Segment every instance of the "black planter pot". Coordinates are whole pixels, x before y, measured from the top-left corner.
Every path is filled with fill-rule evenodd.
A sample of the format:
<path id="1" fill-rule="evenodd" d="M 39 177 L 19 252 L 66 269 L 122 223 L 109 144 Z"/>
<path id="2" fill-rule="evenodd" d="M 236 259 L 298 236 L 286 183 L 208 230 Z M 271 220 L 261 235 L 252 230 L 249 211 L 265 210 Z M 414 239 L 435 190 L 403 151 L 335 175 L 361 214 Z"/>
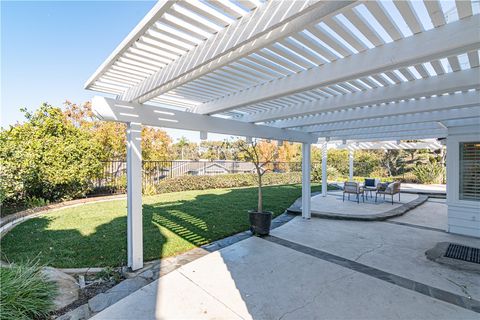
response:
<path id="1" fill-rule="evenodd" d="M 249 211 L 250 227 L 251 233 L 259 235 L 264 236 L 269 234 L 271 224 L 272 216 L 272 212 L 263 212 Z"/>

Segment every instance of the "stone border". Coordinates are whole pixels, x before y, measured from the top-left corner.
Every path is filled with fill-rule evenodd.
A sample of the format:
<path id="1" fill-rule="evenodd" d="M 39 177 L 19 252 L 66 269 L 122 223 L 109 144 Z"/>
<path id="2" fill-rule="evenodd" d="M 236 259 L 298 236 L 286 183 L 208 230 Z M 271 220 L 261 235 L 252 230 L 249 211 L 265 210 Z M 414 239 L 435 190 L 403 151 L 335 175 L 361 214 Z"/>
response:
<path id="1" fill-rule="evenodd" d="M 86 204 L 93 203 L 110 201 L 117 200 L 121 200 L 126 199 L 126 195 L 121 194 L 119 195 L 115 195 L 95 197 L 78 199 L 57 203 L 52 204 L 45 206 L 25 210 L 0 218 L 0 238 L 2 237 L 10 230 L 15 226 L 25 221 L 43 214 L 55 211 L 60 209 L 69 208 Z"/>
<path id="2" fill-rule="evenodd" d="M 253 236 L 250 231 L 244 231 L 191 250 L 179 255 L 163 259 L 146 262 L 144 268 L 133 272 L 126 272 L 127 279 L 121 282 L 108 290 L 93 297 L 85 304 L 80 306 L 57 318 L 59 320 L 80 320 L 87 319 L 102 311 L 120 300 L 161 277 L 199 258 Z M 279 227 L 293 219 L 295 215 L 288 214 L 286 210 L 286 212 L 273 219 L 271 228 L 272 230 Z"/>
<path id="3" fill-rule="evenodd" d="M 422 195 L 418 195 L 418 198 L 393 209 L 381 213 L 365 215 L 344 214 L 340 213 L 325 212 L 313 211 L 311 213 L 312 217 L 315 217 L 331 219 L 349 220 L 366 221 L 380 221 L 405 214 L 407 212 L 417 207 L 422 204 L 428 200 L 428 196 Z M 294 202 L 294 204 L 287 209 L 288 212 L 294 214 L 301 214 L 301 197 Z M 312 196 L 320 194 L 319 192 L 311 194 Z"/>

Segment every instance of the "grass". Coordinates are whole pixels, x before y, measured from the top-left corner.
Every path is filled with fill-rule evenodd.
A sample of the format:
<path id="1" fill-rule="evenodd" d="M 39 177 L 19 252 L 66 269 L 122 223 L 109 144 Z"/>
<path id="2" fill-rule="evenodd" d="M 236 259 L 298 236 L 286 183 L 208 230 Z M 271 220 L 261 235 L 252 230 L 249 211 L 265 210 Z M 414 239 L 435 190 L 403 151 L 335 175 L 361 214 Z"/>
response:
<path id="1" fill-rule="evenodd" d="M 21 262 L 37 257 L 42 263 L 61 268 L 84 267 L 120 266 L 126 264 L 126 239 L 127 225 L 125 200 L 89 204 L 55 211 L 27 221 L 19 225 L 1 239 L 2 255 L 10 261 Z M 257 188 L 220 189 L 171 193 L 143 197 L 144 257 L 146 261 L 175 255 L 213 241 L 248 229 L 249 225 L 247 211 L 256 207 Z M 275 217 L 284 212 L 301 194 L 301 185 L 264 186 L 264 209 L 274 212 Z M 320 186 L 314 185 L 311 191 L 320 191 Z"/>
<path id="2" fill-rule="evenodd" d="M 0 267 L 0 319 L 34 319 L 46 317 L 49 312 L 53 310 L 53 300 L 55 296 L 57 288 L 53 282 L 47 280 L 45 276 L 41 273 L 41 266 L 37 263 L 28 263 L 24 265 L 19 265 L 15 264 L 8 268 Z"/>

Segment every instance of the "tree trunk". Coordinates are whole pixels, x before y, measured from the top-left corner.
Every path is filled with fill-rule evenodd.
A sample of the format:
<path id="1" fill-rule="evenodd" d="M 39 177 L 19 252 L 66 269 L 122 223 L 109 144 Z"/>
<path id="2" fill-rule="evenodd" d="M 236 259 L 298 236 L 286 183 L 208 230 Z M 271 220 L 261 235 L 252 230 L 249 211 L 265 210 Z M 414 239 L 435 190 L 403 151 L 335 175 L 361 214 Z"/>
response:
<path id="1" fill-rule="evenodd" d="M 262 177 L 259 173 L 258 176 L 258 206 L 257 211 L 259 212 L 263 212 L 263 205 L 262 188 Z"/>

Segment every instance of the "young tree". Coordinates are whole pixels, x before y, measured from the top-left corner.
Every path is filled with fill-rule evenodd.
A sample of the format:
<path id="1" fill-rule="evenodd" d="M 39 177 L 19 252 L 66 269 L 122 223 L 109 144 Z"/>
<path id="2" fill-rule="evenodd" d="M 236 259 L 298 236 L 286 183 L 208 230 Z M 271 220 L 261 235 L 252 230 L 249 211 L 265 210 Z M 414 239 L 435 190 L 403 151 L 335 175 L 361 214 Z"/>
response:
<path id="1" fill-rule="evenodd" d="M 257 212 L 263 212 L 262 180 L 263 175 L 267 172 L 267 167 L 272 161 L 274 153 L 267 148 L 260 148 L 261 142 L 254 140 L 250 143 L 243 140 L 241 140 L 235 144 L 242 154 L 245 160 L 253 163 L 254 164 L 257 176 L 258 188 L 258 201 Z"/>

